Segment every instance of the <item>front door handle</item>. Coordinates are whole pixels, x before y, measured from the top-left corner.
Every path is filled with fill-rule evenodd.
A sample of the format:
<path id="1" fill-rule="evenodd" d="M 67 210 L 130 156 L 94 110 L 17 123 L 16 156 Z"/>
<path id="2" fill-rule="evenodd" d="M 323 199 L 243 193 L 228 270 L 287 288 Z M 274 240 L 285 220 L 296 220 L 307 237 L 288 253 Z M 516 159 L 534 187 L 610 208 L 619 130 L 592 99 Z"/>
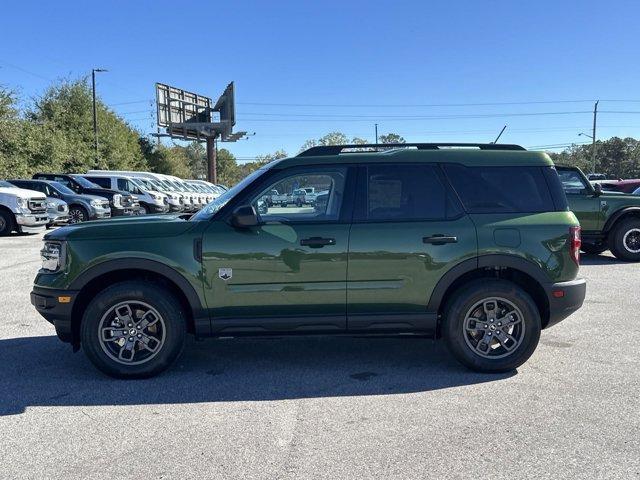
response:
<path id="1" fill-rule="evenodd" d="M 312 237 L 300 240 L 300 246 L 307 246 L 311 248 L 321 248 L 326 245 L 335 245 L 336 242 L 334 238 Z"/>
<path id="2" fill-rule="evenodd" d="M 423 237 L 422 241 L 426 244 L 439 245 L 443 245 L 449 243 L 457 243 L 458 241 L 457 236 L 444 235 L 440 234 L 436 234 L 428 237 Z"/>

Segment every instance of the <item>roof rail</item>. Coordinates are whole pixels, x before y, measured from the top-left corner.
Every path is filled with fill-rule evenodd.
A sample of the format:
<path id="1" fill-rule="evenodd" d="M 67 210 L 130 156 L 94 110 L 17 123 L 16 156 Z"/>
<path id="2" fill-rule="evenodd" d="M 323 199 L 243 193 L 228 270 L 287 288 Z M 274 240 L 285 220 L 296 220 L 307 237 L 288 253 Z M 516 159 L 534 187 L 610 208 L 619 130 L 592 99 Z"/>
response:
<path id="1" fill-rule="evenodd" d="M 483 150 L 516 150 L 521 151 L 526 149 L 520 145 L 510 144 L 478 143 L 386 143 L 384 144 L 350 144 L 338 145 L 316 146 L 310 148 L 298 154 L 297 157 L 332 155 L 339 155 L 343 150 L 350 149 L 359 149 L 366 148 L 377 149 L 381 148 L 385 149 L 396 148 L 414 147 L 420 150 L 437 150 L 443 147 L 447 148 L 452 147 L 474 147 Z M 362 153 L 360 150 L 353 153 Z"/>

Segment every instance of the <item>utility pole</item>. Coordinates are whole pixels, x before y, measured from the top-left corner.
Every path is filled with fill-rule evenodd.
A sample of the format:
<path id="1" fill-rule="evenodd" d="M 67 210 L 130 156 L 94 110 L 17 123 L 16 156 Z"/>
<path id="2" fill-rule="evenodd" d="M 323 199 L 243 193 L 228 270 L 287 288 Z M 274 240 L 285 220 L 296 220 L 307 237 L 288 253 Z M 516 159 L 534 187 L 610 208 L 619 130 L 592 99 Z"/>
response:
<path id="1" fill-rule="evenodd" d="M 92 69 L 92 86 L 93 108 L 93 122 L 94 138 L 95 160 L 95 166 L 97 169 L 100 168 L 99 162 L 98 143 L 98 133 L 97 118 L 96 95 L 96 78 L 95 73 L 106 72 L 108 71 L 104 69 Z"/>
<path id="2" fill-rule="evenodd" d="M 375 137 L 376 151 L 378 151 L 377 144 L 378 146 L 378 125 L 376 122 L 375 127 Z"/>
<path id="3" fill-rule="evenodd" d="M 592 158 L 593 168 L 592 173 L 596 173 L 596 152 L 597 148 L 596 143 L 596 133 L 597 113 L 597 109 L 599 100 L 595 102 L 593 115 L 593 119 L 592 142 Z"/>
<path id="4" fill-rule="evenodd" d="M 206 140 L 207 160 L 207 180 L 212 183 L 217 184 L 217 150 L 215 142 L 215 137 L 207 136 Z"/>

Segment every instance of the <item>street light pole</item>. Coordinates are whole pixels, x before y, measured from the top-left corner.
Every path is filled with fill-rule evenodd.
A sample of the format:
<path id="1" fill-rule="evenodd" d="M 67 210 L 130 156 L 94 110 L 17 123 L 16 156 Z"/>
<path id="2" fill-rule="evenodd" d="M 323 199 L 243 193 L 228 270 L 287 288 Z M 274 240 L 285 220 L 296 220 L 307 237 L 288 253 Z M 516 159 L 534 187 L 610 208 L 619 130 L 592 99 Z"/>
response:
<path id="1" fill-rule="evenodd" d="M 92 69 L 92 86 L 93 108 L 93 121 L 94 139 L 95 161 L 95 167 L 98 168 L 100 167 L 99 163 L 98 142 L 98 133 L 97 118 L 96 95 L 96 78 L 95 73 L 105 72 L 108 70 L 102 69 Z"/>
<path id="2" fill-rule="evenodd" d="M 594 106 L 593 121 L 592 145 L 592 157 L 593 169 L 593 173 L 595 173 L 596 167 L 596 148 L 597 150 L 596 141 L 596 131 L 597 109 L 599 101 L 600 100 L 596 101 Z"/>

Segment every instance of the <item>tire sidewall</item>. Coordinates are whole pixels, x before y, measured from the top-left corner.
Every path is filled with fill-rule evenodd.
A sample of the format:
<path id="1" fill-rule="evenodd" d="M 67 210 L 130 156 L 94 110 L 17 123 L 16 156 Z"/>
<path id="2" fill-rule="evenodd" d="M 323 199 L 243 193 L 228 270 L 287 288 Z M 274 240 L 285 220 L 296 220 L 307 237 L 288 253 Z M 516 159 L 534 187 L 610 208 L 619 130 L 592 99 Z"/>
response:
<path id="1" fill-rule="evenodd" d="M 449 349 L 456 358 L 466 366 L 476 371 L 497 373 L 511 371 L 523 364 L 533 353 L 538 345 L 541 329 L 541 319 L 537 306 L 526 292 L 515 284 L 504 280 L 490 279 L 482 279 L 470 283 L 456 292 L 446 307 L 442 333 Z M 524 316 L 525 328 L 524 339 L 515 352 L 503 358 L 491 359 L 480 356 L 472 351 L 465 341 L 463 326 L 466 314 L 472 306 L 484 298 L 501 297 L 508 300 L 518 307 Z"/>
<path id="2" fill-rule="evenodd" d="M 14 227 L 13 219 L 12 215 L 5 211 L 0 211 L 0 215 L 3 219 L 4 227 L 0 232 L 0 236 L 7 236 L 13 231 Z"/>
<path id="3" fill-rule="evenodd" d="M 635 218 L 631 218 L 623 221 L 614 229 L 611 245 L 611 250 L 615 257 L 623 261 L 636 262 L 640 261 L 640 252 L 636 253 L 630 252 L 626 247 L 624 243 L 624 237 L 627 232 L 633 229 L 640 229 L 640 219 Z"/>
<path id="4" fill-rule="evenodd" d="M 104 290 L 93 299 L 86 309 L 81 323 L 81 346 L 90 360 L 100 371 L 116 378 L 146 378 L 157 374 L 168 368 L 177 358 L 183 350 L 186 334 L 186 322 L 180 304 L 170 292 L 159 286 L 136 281 L 118 283 Z M 102 317 L 110 308 L 119 303 L 127 300 L 134 301 L 141 301 L 150 305 L 162 316 L 165 324 L 165 341 L 159 352 L 149 361 L 139 365 L 127 365 L 121 364 L 110 358 L 103 350 L 100 343 L 98 326 Z"/>

